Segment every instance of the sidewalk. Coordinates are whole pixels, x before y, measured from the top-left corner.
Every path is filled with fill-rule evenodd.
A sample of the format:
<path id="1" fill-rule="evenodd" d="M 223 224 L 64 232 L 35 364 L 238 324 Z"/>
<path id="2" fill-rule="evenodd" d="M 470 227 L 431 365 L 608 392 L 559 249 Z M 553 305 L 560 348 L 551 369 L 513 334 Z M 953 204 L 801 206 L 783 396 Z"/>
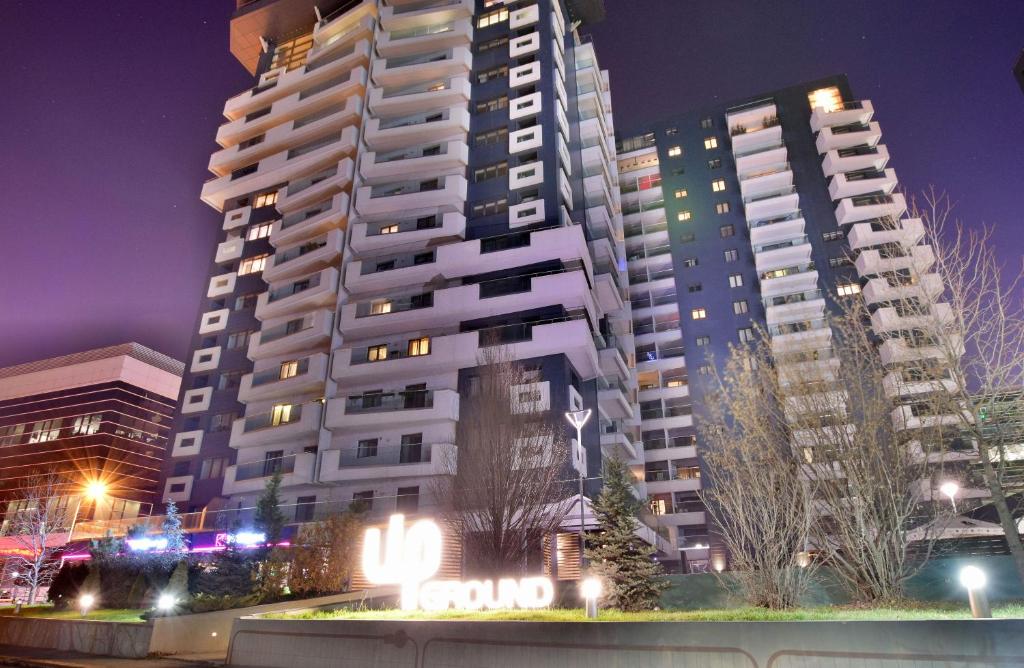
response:
<path id="1" fill-rule="evenodd" d="M 209 656 L 187 656 L 172 658 L 121 659 L 73 652 L 6 645 L 0 645 L 0 666 L 14 666 L 60 668 L 206 668 L 223 665 L 223 657 Z"/>

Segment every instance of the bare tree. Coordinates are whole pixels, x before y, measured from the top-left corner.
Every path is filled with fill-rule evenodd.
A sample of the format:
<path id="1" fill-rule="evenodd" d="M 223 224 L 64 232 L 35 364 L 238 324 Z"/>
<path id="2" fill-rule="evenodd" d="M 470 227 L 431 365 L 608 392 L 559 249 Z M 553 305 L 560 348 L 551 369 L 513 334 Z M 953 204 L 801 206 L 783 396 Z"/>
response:
<path id="1" fill-rule="evenodd" d="M 789 448 L 789 434 L 776 372 L 772 365 L 768 345 L 759 345 L 749 348 L 735 348 L 721 371 L 714 367 L 713 390 L 706 403 L 708 410 L 700 424 L 703 441 L 707 447 L 705 462 L 708 480 L 701 497 L 720 532 L 731 559 L 731 572 L 738 582 L 748 603 L 769 608 L 787 608 L 798 605 L 817 569 L 818 562 L 806 559 L 813 519 L 814 481 L 802 477 L 799 463 Z"/>
<path id="2" fill-rule="evenodd" d="M 288 586 L 292 591 L 302 594 L 324 594 L 344 591 L 356 566 L 363 524 L 357 512 L 348 511 L 334 514 L 324 521 L 303 525 L 293 541 L 292 556 L 288 577 Z"/>
<path id="3" fill-rule="evenodd" d="M 462 397 L 454 452 L 443 461 L 444 473 L 435 483 L 435 492 L 445 522 L 461 541 L 466 562 L 472 568 L 491 573 L 503 573 L 526 569 L 528 556 L 537 553 L 542 540 L 556 532 L 568 508 L 568 491 L 563 480 L 568 459 L 568 447 L 564 435 L 544 405 L 535 373 L 512 358 L 508 350 L 500 346 L 484 347 L 468 393 Z"/>
<path id="4" fill-rule="evenodd" d="M 60 567 L 60 556 L 65 551 L 71 527 L 78 509 L 81 497 L 68 495 L 66 481 L 55 474 L 32 477 L 24 487 L 25 492 L 20 498 L 9 503 L 3 529 L 13 540 L 17 547 L 17 553 L 7 564 L 19 573 L 18 580 L 26 583 L 30 590 L 28 603 L 34 605 L 39 588 L 47 587 Z"/>

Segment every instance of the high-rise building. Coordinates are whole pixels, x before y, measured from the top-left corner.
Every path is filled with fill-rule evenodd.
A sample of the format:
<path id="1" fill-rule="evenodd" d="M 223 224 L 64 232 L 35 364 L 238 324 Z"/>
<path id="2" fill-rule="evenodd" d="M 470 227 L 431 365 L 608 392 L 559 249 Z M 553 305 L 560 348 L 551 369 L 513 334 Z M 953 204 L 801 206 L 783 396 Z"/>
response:
<path id="1" fill-rule="evenodd" d="M 872 322 L 884 362 L 893 368 L 892 387 L 906 403 L 893 412 L 899 429 L 913 429 L 926 421 L 917 414 L 912 395 L 928 389 L 928 383 L 915 383 L 911 367 L 941 353 L 930 347 L 923 326 L 900 315 L 898 300 L 914 290 L 925 290 L 930 301 L 942 292 L 940 278 L 930 270 L 935 260 L 919 219 L 905 217 L 907 209 L 870 101 L 855 98 L 845 76 L 835 76 L 688 113 L 649 126 L 646 133 L 620 141 L 618 162 L 636 350 L 645 474 L 651 507 L 672 538 L 685 569 L 724 568 L 725 562 L 699 498 L 701 442 L 692 422 L 706 396 L 712 363 L 722 364 L 731 345 L 753 341 L 757 325 L 769 333 L 777 364 L 816 364 L 825 378 L 832 363 L 832 333 L 824 317 L 837 297 L 862 293 L 873 312 Z"/>
<path id="2" fill-rule="evenodd" d="M 40 493 L 31 489 L 52 473 L 60 479 L 55 491 L 64 491 L 69 503 L 78 499 L 76 519 L 126 519 L 148 514 L 159 500 L 158 486 L 175 401 L 177 397 L 183 368 L 182 363 L 133 342 L 0 369 L 0 501 L 8 514 L 17 510 L 23 497 Z M 88 492 L 93 503 L 82 505 L 79 500 Z"/>
<path id="3" fill-rule="evenodd" d="M 574 25 L 604 11 L 599 0 L 460 0 L 327 2 L 258 0 L 239 3 L 231 28 L 231 50 L 255 77 L 253 87 L 229 99 L 210 166 L 215 175 L 203 188 L 202 199 L 223 214 L 223 240 L 217 247 L 185 377 L 172 448 L 164 472 L 163 497 L 193 509 L 251 508 L 271 474 L 283 474 L 282 500 L 296 522 L 357 500 L 379 512 L 414 511 L 432 506 L 429 481 L 453 447 L 460 406 L 486 346 L 500 344 L 531 371 L 535 381 L 519 393 L 532 410 L 549 412 L 561 424 L 564 411 L 590 407 L 595 414 L 582 433 L 591 492 L 604 455 L 613 453 L 642 468 L 634 417 L 635 382 L 608 77 L 598 66 L 593 45 L 579 39 Z"/>

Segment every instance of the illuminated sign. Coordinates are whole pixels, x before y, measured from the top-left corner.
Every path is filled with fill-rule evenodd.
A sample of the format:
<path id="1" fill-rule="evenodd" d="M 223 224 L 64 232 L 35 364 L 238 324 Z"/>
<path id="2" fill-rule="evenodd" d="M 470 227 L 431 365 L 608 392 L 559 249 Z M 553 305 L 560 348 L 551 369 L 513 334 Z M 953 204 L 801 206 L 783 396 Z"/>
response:
<path id="1" fill-rule="evenodd" d="M 261 532 L 243 532 L 233 533 L 217 533 L 215 537 L 214 548 L 223 548 L 232 543 L 238 546 L 245 547 L 253 547 L 267 543 L 266 535 Z"/>
<path id="2" fill-rule="evenodd" d="M 440 568 L 442 556 L 442 533 L 437 524 L 429 520 L 419 520 L 406 529 L 403 514 L 391 515 L 386 533 L 377 528 L 369 528 L 365 533 L 362 561 L 363 572 L 369 581 L 376 584 L 396 584 L 401 586 L 401 608 L 407 610 L 422 608 L 428 610 L 443 610 L 452 607 L 472 610 L 502 608 L 543 608 L 551 604 L 554 596 L 553 583 L 546 577 L 532 577 L 513 579 L 459 581 L 455 580 L 429 580 Z"/>
<path id="3" fill-rule="evenodd" d="M 131 550 L 136 551 L 140 551 L 163 550 L 167 548 L 168 544 L 167 538 L 163 537 L 140 537 L 138 538 L 128 539 L 127 542 Z"/>

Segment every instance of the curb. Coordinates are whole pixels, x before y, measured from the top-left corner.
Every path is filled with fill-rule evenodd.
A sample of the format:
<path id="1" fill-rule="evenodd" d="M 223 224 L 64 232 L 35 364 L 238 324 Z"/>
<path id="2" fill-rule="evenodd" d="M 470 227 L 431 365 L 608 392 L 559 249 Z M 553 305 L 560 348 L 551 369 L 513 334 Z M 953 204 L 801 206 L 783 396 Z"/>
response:
<path id="1" fill-rule="evenodd" d="M 85 664 L 56 660 L 6 655 L 0 655 L 0 665 L 9 666 L 18 666 L 30 668 L 40 667 L 53 668 L 87 668 Z"/>

